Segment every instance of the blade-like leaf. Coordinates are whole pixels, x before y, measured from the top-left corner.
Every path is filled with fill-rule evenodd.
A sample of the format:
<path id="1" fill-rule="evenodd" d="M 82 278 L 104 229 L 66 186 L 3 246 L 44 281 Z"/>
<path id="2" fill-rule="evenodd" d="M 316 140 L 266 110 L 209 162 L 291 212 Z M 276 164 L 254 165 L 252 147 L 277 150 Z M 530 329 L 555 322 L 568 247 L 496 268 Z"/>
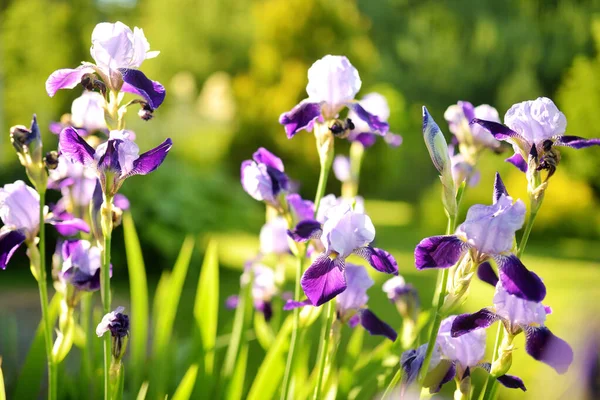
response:
<path id="1" fill-rule="evenodd" d="M 131 383 L 134 387 L 138 387 L 143 379 L 146 354 L 147 354 L 149 306 L 147 281 L 144 262 L 141 248 L 133 219 L 130 213 L 126 213 L 123 217 L 123 229 L 130 285 L 131 313 L 130 319 L 131 329 L 131 335 L 136 338 L 130 342 L 130 367 L 127 371 L 131 371 Z"/>
<path id="2" fill-rule="evenodd" d="M 269 349 L 275 339 L 275 336 L 271 327 L 265 320 L 264 316 L 260 313 L 256 313 L 254 317 L 254 330 L 258 341 L 265 351 Z"/>
<path id="3" fill-rule="evenodd" d="M 219 302 L 219 276 L 218 253 L 217 242 L 211 241 L 207 247 L 198 283 L 194 308 L 194 315 L 197 326 L 199 330 L 205 355 L 204 366 L 204 370 L 207 375 L 212 375 L 214 368 L 214 351 L 217 329 Z"/>
<path id="4" fill-rule="evenodd" d="M 1 366 L 2 362 L 2 358 L 0 356 L 0 400 L 6 400 L 5 386 L 4 382 L 4 378 Z"/>
<path id="5" fill-rule="evenodd" d="M 191 365 L 182 379 L 171 400 L 189 400 L 193 391 L 198 371 L 198 365 L 196 364 Z"/>
<path id="6" fill-rule="evenodd" d="M 226 396 L 226 400 L 241 400 L 243 396 L 244 383 L 248 358 L 248 345 L 246 341 L 242 346 L 239 352 L 234 372 L 230 380 Z"/>
<path id="7" fill-rule="evenodd" d="M 146 381 L 144 382 L 143 382 L 137 395 L 136 400 L 145 400 L 146 398 L 147 393 L 148 389 L 148 382 Z"/>

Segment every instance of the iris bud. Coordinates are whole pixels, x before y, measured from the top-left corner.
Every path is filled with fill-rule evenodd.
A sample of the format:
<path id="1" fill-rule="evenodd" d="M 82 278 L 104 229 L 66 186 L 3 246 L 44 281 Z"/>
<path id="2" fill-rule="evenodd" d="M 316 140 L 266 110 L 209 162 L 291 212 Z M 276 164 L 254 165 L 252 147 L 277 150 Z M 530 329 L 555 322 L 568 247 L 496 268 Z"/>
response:
<path id="1" fill-rule="evenodd" d="M 38 190 L 42 188 L 45 190 L 47 178 L 47 174 L 43 160 L 42 145 L 42 140 L 35 114 L 29 129 L 21 125 L 13 126 L 10 130 L 11 141 L 18 155 L 20 162 L 26 169 L 28 175 L 31 181 Z"/>

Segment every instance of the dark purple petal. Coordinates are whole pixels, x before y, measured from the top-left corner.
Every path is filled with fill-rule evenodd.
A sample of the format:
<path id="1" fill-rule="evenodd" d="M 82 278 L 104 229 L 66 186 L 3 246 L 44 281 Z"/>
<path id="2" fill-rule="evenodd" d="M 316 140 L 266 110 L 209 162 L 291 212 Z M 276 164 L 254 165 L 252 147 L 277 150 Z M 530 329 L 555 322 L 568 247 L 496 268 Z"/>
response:
<path id="1" fill-rule="evenodd" d="M 439 383 L 436 385 L 432 386 L 429 390 L 431 394 L 438 393 L 441 389 L 444 384 L 449 382 L 453 380 L 455 378 L 456 374 L 456 368 L 454 363 L 448 362 L 449 366 L 446 372 Z M 465 376 L 463 376 L 463 378 L 469 374 L 469 368 L 467 367 L 465 372 Z"/>
<path id="2" fill-rule="evenodd" d="M 568 343 L 554 335 L 547 327 L 534 327 L 528 326 L 524 328 L 526 339 L 526 351 L 535 359 L 543 362 L 555 369 L 560 374 L 564 374 L 568 369 L 573 360 L 573 351 L 571 347 Z"/>
<path id="3" fill-rule="evenodd" d="M 494 185 L 493 204 L 496 204 L 499 199 L 500 199 L 502 195 L 508 196 L 508 193 L 504 184 L 498 172 L 496 172 L 495 177 Z"/>
<path id="4" fill-rule="evenodd" d="M 475 118 L 475 112 L 474 107 L 471 102 L 465 101 L 459 101 L 458 104 L 462 109 L 464 115 L 468 122 L 469 121 L 473 121 Z"/>
<path id="5" fill-rule="evenodd" d="M 521 171 L 525 173 L 527 172 L 528 167 L 527 163 L 519 153 L 515 153 L 514 155 L 504 160 L 507 162 L 511 163 Z"/>
<path id="6" fill-rule="evenodd" d="M 266 171 L 269 176 L 271 180 L 273 197 L 275 197 L 283 190 L 288 190 L 289 184 L 289 179 L 285 173 L 277 169 L 267 165 L 266 167 Z"/>
<path id="7" fill-rule="evenodd" d="M 101 270 L 97 269 L 95 273 L 91 276 L 77 268 L 72 267 L 67 270 L 61 273 L 63 279 L 67 281 L 71 284 L 76 288 L 82 291 L 90 291 L 88 292 L 96 291 L 100 289 L 100 274 Z M 112 264 L 109 271 L 111 278 L 112 276 Z"/>
<path id="8" fill-rule="evenodd" d="M 495 287 L 499 279 L 494 270 L 490 262 L 487 261 L 482 263 L 478 266 L 477 273 L 478 278 L 483 281 Z"/>
<path id="9" fill-rule="evenodd" d="M 239 301 L 239 296 L 237 295 L 230 295 L 226 300 L 225 304 L 227 309 L 235 309 L 238 307 Z"/>
<path id="10" fill-rule="evenodd" d="M 560 135 L 562 136 L 558 136 L 554 142 L 554 145 L 558 146 L 571 147 L 569 148 L 579 149 L 593 146 L 600 145 L 600 139 L 598 138 L 589 139 L 575 136 L 564 136 Z"/>
<path id="11" fill-rule="evenodd" d="M 60 153 L 64 155 L 73 162 L 76 162 L 85 165 L 90 165 L 94 160 L 95 151 L 78 133 L 73 127 L 67 127 L 60 132 L 59 137 L 59 147 Z"/>
<path id="12" fill-rule="evenodd" d="M 488 130 L 498 140 L 505 140 L 511 138 L 519 139 L 525 141 L 526 141 L 521 135 L 504 125 L 497 122 L 483 120 L 475 118 L 469 123 L 474 124 L 478 124 Z"/>
<path id="13" fill-rule="evenodd" d="M 288 112 L 281 114 L 278 122 L 284 126 L 288 139 L 296 135 L 299 131 L 304 130 L 311 131 L 315 122 L 321 115 L 321 107 L 319 103 L 312 103 L 305 101 L 303 101 Z"/>
<path id="14" fill-rule="evenodd" d="M 497 255 L 494 258 L 498 266 L 500 280 L 504 288 L 508 293 L 529 301 L 541 302 L 546 297 L 546 288 L 539 276 L 533 272 L 529 271 L 515 255 L 505 256 Z"/>
<path id="15" fill-rule="evenodd" d="M 484 308 L 479 311 L 472 314 L 462 314 L 457 316 L 452 323 L 451 332 L 451 337 L 458 337 L 477 329 L 486 328 L 493 324 L 499 317 L 488 309 Z"/>
<path id="16" fill-rule="evenodd" d="M 13 254 L 25 240 L 26 236 L 22 232 L 15 230 L 2 229 L 0 232 L 0 268 L 5 269 Z"/>
<path id="17" fill-rule="evenodd" d="M 388 252 L 384 250 L 378 248 L 374 248 L 370 246 L 367 246 L 362 248 L 357 249 L 354 253 L 360 256 L 369 262 L 372 267 L 381 272 L 397 275 L 398 273 L 398 266 L 396 261 L 394 257 Z"/>
<path id="18" fill-rule="evenodd" d="M 264 148 L 260 147 L 253 155 L 253 158 L 255 162 L 264 164 L 275 169 L 280 171 L 284 171 L 284 166 L 282 160 Z"/>
<path id="19" fill-rule="evenodd" d="M 376 141 L 377 136 L 375 134 L 366 132 L 364 133 L 360 133 L 355 136 L 352 140 L 352 141 L 356 141 L 360 142 L 363 146 L 363 147 L 368 148 L 374 145 Z"/>
<path id="20" fill-rule="evenodd" d="M 140 155 L 139 158 L 134 161 L 132 171 L 128 173 L 128 176 L 137 175 L 145 175 L 157 169 L 162 164 L 166 157 L 172 146 L 172 140 L 169 138 L 155 148 L 148 151 Z"/>
<path id="21" fill-rule="evenodd" d="M 372 335 L 377 335 L 384 336 L 388 338 L 393 341 L 395 341 L 397 337 L 396 331 L 390 326 L 386 323 L 381 320 L 372 312 L 368 309 L 360 309 L 359 312 L 361 325 Z"/>
<path id="22" fill-rule="evenodd" d="M 153 109 L 157 109 L 164 101 L 166 94 L 165 89 L 159 82 L 148 79 L 141 70 L 122 68 L 118 70 L 122 73 L 124 83 L 121 90 L 125 92 L 136 94 L 144 98 Z"/>
<path id="23" fill-rule="evenodd" d="M 390 146 L 393 147 L 398 147 L 402 144 L 403 140 L 402 136 L 400 135 L 389 132 L 388 131 L 384 137 L 384 141 Z"/>
<path id="24" fill-rule="evenodd" d="M 315 220 L 304 220 L 299 222 L 293 230 L 288 230 L 288 236 L 297 242 L 305 242 L 312 239 L 317 239 L 321 237 L 322 231 L 321 223 Z"/>
<path id="25" fill-rule="evenodd" d="M 80 232 L 89 233 L 90 229 L 89 225 L 83 220 L 75 217 L 67 212 L 62 212 L 62 213 L 55 215 L 51 218 L 48 218 L 45 222 L 49 224 L 54 226 L 59 233 L 63 236 L 74 236 Z"/>
<path id="26" fill-rule="evenodd" d="M 415 265 L 417 269 L 438 268 L 449 268 L 457 263 L 467 247 L 467 244 L 454 235 L 443 235 L 441 236 L 434 236 L 423 239 L 417 246 L 415 250 Z"/>
<path id="27" fill-rule="evenodd" d="M 526 391 L 526 388 L 523 381 L 518 377 L 513 375 L 504 375 L 497 378 L 497 381 L 504 386 L 508 388 L 515 389 L 521 389 L 522 391 Z"/>
<path id="28" fill-rule="evenodd" d="M 319 306 L 332 299 L 346 289 L 346 284 L 345 275 L 343 270 L 344 266 L 344 261 L 341 257 L 333 260 L 327 255 L 320 255 L 304 273 L 301 280 L 301 285 L 306 295 L 314 306 Z"/>
<path id="29" fill-rule="evenodd" d="M 283 310 L 287 311 L 302 307 L 308 306 L 312 306 L 311 300 L 307 299 L 303 301 L 296 301 L 289 299 L 286 303 L 283 308 Z"/>
<path id="30" fill-rule="evenodd" d="M 358 117 L 367 123 L 369 127 L 373 132 L 371 133 L 377 133 L 383 136 L 389 129 L 389 124 L 386 122 L 380 120 L 379 117 L 366 111 L 358 102 L 348 103 L 348 107 L 354 111 Z"/>
<path id="31" fill-rule="evenodd" d="M 47 93 L 51 97 L 53 97 L 59 89 L 72 89 L 81 83 L 81 79 L 85 74 L 94 72 L 92 67 L 81 66 L 75 69 L 60 69 L 53 72 L 48 78 L 45 85 Z"/>
<path id="32" fill-rule="evenodd" d="M 427 343 L 415 349 L 406 350 L 406 351 L 402 353 L 400 363 L 401 367 L 404 372 L 403 381 L 408 385 L 409 385 L 416 380 L 425 358 L 427 347 Z"/>
<path id="33" fill-rule="evenodd" d="M 127 197 L 124 195 L 118 193 L 114 196 L 113 201 L 114 206 L 118 208 L 123 211 L 128 210 L 130 207 L 130 203 Z"/>
<path id="34" fill-rule="evenodd" d="M 118 178 L 121 174 L 121 168 L 119 160 L 119 154 L 118 147 L 124 142 L 119 139 L 111 139 L 108 140 L 105 153 L 99 158 L 98 163 L 98 170 L 105 172 L 110 171 Z"/>
<path id="35" fill-rule="evenodd" d="M 260 311 L 263 315 L 265 319 L 265 321 L 269 322 L 273 314 L 272 305 L 272 303 L 268 301 L 259 300 L 254 302 L 254 306 L 256 310 Z"/>

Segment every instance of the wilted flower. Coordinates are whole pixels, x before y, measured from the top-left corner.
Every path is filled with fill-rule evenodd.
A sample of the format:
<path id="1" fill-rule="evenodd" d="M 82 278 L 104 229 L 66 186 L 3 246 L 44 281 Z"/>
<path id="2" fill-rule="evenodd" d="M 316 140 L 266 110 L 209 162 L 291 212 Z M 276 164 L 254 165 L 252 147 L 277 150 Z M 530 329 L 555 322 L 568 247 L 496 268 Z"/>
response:
<path id="1" fill-rule="evenodd" d="M 355 118 L 362 120 L 366 123 L 371 133 L 376 133 L 382 136 L 389 130 L 388 124 L 375 115 L 370 113 L 358 103 L 354 99 L 361 86 L 361 82 L 358 72 L 344 56 L 327 55 L 313 64 L 308 71 L 308 84 L 306 90 L 309 97 L 298 104 L 292 110 L 281 115 L 279 121 L 285 128 L 288 138 L 292 138 L 297 133 L 302 130 L 311 131 L 315 122 L 333 121 L 328 125 L 334 136 L 346 136 L 355 125 L 350 119 L 345 122 L 337 121 L 338 114 L 343 108 L 347 107 L 354 112 Z"/>
<path id="2" fill-rule="evenodd" d="M 381 320 L 371 311 L 366 307 L 368 300 L 367 290 L 372 287 L 374 283 L 363 266 L 348 264 L 345 267 L 346 288 L 342 293 L 337 296 L 336 307 L 336 311 L 337 319 L 343 323 L 347 323 L 353 328 L 359 323 L 372 335 L 378 335 L 385 336 L 394 342 L 397 337 L 397 333 L 386 323 Z M 289 310 L 303 306 L 312 305 L 310 300 L 298 302 L 289 299 L 283 310 Z"/>
<path id="3" fill-rule="evenodd" d="M 97 89 L 105 93 L 107 87 L 113 91 L 133 93 L 142 97 L 152 109 L 158 108 L 162 103 L 165 97 L 165 89 L 160 83 L 150 80 L 138 69 L 145 59 L 154 58 L 160 53 L 156 51 L 149 51 L 150 46 L 144 35 L 143 30 L 136 27 L 132 30 L 121 22 L 111 23 L 105 23 L 97 24 L 92 34 L 92 44 L 90 52 L 95 64 L 83 62 L 81 66 L 75 69 L 60 69 L 52 73 L 46 82 L 46 89 L 51 98 L 60 89 L 71 89 L 82 83 L 87 90 Z M 99 76 L 101 81 L 97 80 L 95 74 Z"/>
<path id="4" fill-rule="evenodd" d="M 588 139 L 580 137 L 564 135 L 567 123 L 565 116 L 549 98 L 541 97 L 535 100 L 527 101 L 513 105 L 506 113 L 504 119 L 505 126 L 497 122 L 475 118 L 474 123 L 481 125 L 492 133 L 496 139 L 506 141 L 512 144 L 515 154 L 506 160 L 524 172 L 528 171 L 528 164 L 532 161 L 535 170 L 548 170 L 549 176 L 553 174 L 560 159 L 560 155 L 555 147 L 560 146 L 578 149 L 600 144 L 600 139 Z"/>
<path id="5" fill-rule="evenodd" d="M 128 315 L 123 313 L 125 308 L 120 306 L 113 311 L 106 314 L 96 328 L 96 333 L 98 337 L 103 336 L 106 332 L 110 332 L 112 339 L 111 351 L 113 359 L 120 360 L 124 355 L 126 348 L 130 325 Z"/>
<path id="6" fill-rule="evenodd" d="M 140 155 L 138 145 L 129 138 L 128 131 L 111 131 L 109 140 L 94 149 L 79 135 L 76 129 L 70 127 L 64 129 L 59 136 L 60 149 L 62 154 L 71 161 L 94 169 L 100 181 L 104 193 L 111 197 L 115 195 L 126 178 L 135 175 L 145 175 L 153 171 L 161 165 L 172 146 L 172 139 L 167 139 L 161 144 L 155 148 Z"/>
<path id="7" fill-rule="evenodd" d="M 323 224 L 314 220 L 306 220 L 299 223 L 294 230 L 288 232 L 291 238 L 299 242 L 303 242 L 313 239 L 320 239 L 324 252 L 316 258 L 312 264 L 305 272 L 301 281 L 302 288 L 313 305 L 318 306 L 330 300 L 347 289 L 347 285 L 345 274 L 345 259 L 353 253 L 364 258 L 378 271 L 397 275 L 398 269 L 396 261 L 389 253 L 381 249 L 371 247 L 370 243 L 375 239 L 375 229 L 369 217 L 365 214 L 353 211 L 351 206 L 347 204 L 339 204 L 328 211 Z"/>
<path id="8" fill-rule="evenodd" d="M 59 123 L 54 123 L 50 124 L 50 131 L 58 135 L 62 130 L 68 126 L 72 126 L 77 128 L 80 135 L 85 136 L 95 131 L 107 131 L 107 127 L 105 119 L 105 109 L 106 101 L 102 95 L 96 92 L 85 90 L 82 95 L 74 100 L 71 107 L 71 114 L 65 114 Z"/>
<path id="9" fill-rule="evenodd" d="M 354 127 L 350 132 L 348 138 L 351 141 L 358 141 L 365 147 L 369 147 L 374 144 L 378 136 L 382 135 L 376 131 L 373 131 L 372 127 L 358 115 L 352 108 L 347 115 L 353 122 Z M 359 102 L 360 106 L 369 113 L 378 117 L 380 121 L 387 122 L 390 116 L 390 110 L 387 101 L 384 96 L 378 93 L 369 93 L 362 98 Z M 399 147 L 402 143 L 402 136 L 389 132 L 385 132 L 384 139 L 391 147 Z"/>
<path id="10" fill-rule="evenodd" d="M 278 195 L 282 192 L 288 190 L 288 177 L 285 175 L 283 163 L 278 157 L 261 147 L 253 155 L 253 160 L 247 160 L 241 163 L 241 182 L 244 189 L 250 196 L 259 201 L 264 201 L 274 206 L 278 206 Z"/>
<path id="11" fill-rule="evenodd" d="M 261 229 L 259 237 L 260 243 L 260 252 L 263 254 L 285 254 L 290 252 L 287 234 L 288 224 L 284 217 L 275 217 L 264 225 Z"/>
<path id="12" fill-rule="evenodd" d="M 422 240 L 415 249 L 415 264 L 417 269 L 438 268 L 448 268 L 453 266 L 465 256 L 470 257 L 473 268 L 491 257 L 498 266 L 501 280 L 509 292 L 521 298 L 536 301 L 540 301 L 545 297 L 546 289 L 540 278 L 534 273 L 528 270 L 516 256 L 511 253 L 516 231 L 522 227 L 527 209 L 521 200 L 514 201 L 508 194 L 499 174 L 496 174 L 492 206 L 474 205 L 469 209 L 465 222 L 457 228 L 456 234 L 452 235 L 433 236 Z M 471 272 L 467 267 L 466 276 Z"/>

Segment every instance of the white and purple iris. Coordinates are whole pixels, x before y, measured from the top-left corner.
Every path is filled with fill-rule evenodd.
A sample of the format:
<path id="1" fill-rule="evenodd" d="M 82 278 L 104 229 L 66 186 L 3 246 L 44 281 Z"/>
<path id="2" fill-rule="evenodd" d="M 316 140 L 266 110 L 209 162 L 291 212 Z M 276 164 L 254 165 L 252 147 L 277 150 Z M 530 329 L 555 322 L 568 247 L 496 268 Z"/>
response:
<path id="1" fill-rule="evenodd" d="M 305 242 L 312 239 L 319 239 L 324 250 L 322 254 L 318 255 L 311 265 L 304 273 L 301 280 L 301 286 L 312 305 L 319 306 L 332 299 L 347 289 L 347 282 L 345 272 L 345 261 L 348 256 L 355 254 L 365 258 L 377 271 L 393 274 L 398 274 L 398 266 L 392 255 L 383 250 L 369 246 L 375 237 L 375 229 L 370 219 L 366 214 L 354 211 L 348 203 L 343 203 L 330 208 L 324 218 L 324 223 L 314 220 L 303 220 L 292 230 L 288 231 L 288 235 L 297 242 Z"/>
<path id="2" fill-rule="evenodd" d="M 272 300 L 278 291 L 275 280 L 275 274 L 273 269 L 258 263 L 250 263 L 246 265 L 245 270 L 240 279 L 241 286 L 247 285 L 249 280 L 249 272 L 253 274 L 251 293 L 255 309 L 261 312 L 268 323 L 273 314 L 272 304 Z M 232 309 L 237 307 L 239 303 L 239 298 L 236 294 L 226 299 L 226 306 Z"/>
<path id="3" fill-rule="evenodd" d="M 422 240 L 415 249 L 415 264 L 417 269 L 440 268 L 448 268 L 453 266 L 463 257 L 468 254 L 477 265 L 490 258 L 494 260 L 498 266 L 500 279 L 508 292 L 521 298 L 533 301 L 542 301 L 546 294 L 546 289 L 540 278 L 534 273 L 528 270 L 517 257 L 511 253 L 515 236 L 515 232 L 523 226 L 526 210 L 524 203 L 520 199 L 513 203 L 513 199 L 509 196 L 499 174 L 497 174 L 494 186 L 493 205 L 489 206 L 481 205 L 474 205 L 468 211 L 465 222 L 459 226 L 455 234 L 429 237 Z"/>
<path id="4" fill-rule="evenodd" d="M 280 193 L 287 191 L 289 183 L 288 178 L 284 172 L 284 166 L 282 160 L 261 146 L 253 155 L 253 159 L 242 162 L 241 167 L 241 182 L 244 189 L 250 196 L 259 201 L 264 201 L 275 206 L 279 203 L 278 197 Z"/>
<path id="5" fill-rule="evenodd" d="M 384 336 L 393 341 L 397 339 L 397 334 L 394 329 L 380 319 L 371 311 L 366 306 L 369 298 L 366 291 L 375 284 L 364 267 L 359 265 L 347 264 L 345 268 L 346 289 L 342 293 L 337 296 L 336 307 L 336 311 L 337 319 L 343 323 L 348 323 L 353 329 L 359 323 L 372 335 L 379 335 Z M 313 305 L 309 300 L 298 302 L 289 299 L 283 310 L 291 310 L 298 307 L 309 306 Z"/>
<path id="6" fill-rule="evenodd" d="M 82 82 L 82 79 L 90 74 L 97 74 L 101 79 L 106 87 L 114 91 L 128 92 L 142 97 L 153 110 L 161 105 L 165 97 L 165 89 L 160 83 L 150 80 L 138 69 L 144 60 L 156 57 L 160 53 L 156 51 L 149 51 L 150 46 L 142 30 L 136 27 L 132 30 L 122 22 L 97 24 L 92 33 L 92 44 L 90 52 L 95 64 L 84 62 L 77 69 L 60 69 L 52 73 L 46 82 L 46 90 L 50 97 L 54 96 L 59 89 L 72 89 Z"/>
<path id="7" fill-rule="evenodd" d="M 98 179 L 93 169 L 72 161 L 64 155 L 58 156 L 58 163 L 57 168 L 49 171 L 48 188 L 53 189 L 60 190 L 63 196 L 61 200 L 69 202 L 71 207 L 88 207 L 92 197 Z"/>
<path id="8" fill-rule="evenodd" d="M 290 251 L 287 234 L 288 224 L 284 217 L 275 217 L 264 225 L 261 229 L 259 237 L 260 249 L 261 254 L 275 254 L 280 255 L 289 253 Z"/>
<path id="9" fill-rule="evenodd" d="M 579 149 L 596 145 L 600 145 L 600 139 L 588 139 L 576 136 L 564 135 L 567 123 L 565 115 L 558 109 L 550 98 L 541 97 L 534 100 L 526 101 L 513 105 L 506 113 L 504 119 L 505 125 L 482 118 L 475 118 L 472 123 L 481 125 L 492 133 L 495 138 L 512 144 L 515 154 L 506 160 L 524 172 L 528 171 L 528 161 L 530 156 L 535 157 L 538 170 L 547 169 L 552 173 L 556 166 L 552 160 L 557 157 L 552 155 L 555 146 L 568 147 Z"/>
<path id="10" fill-rule="evenodd" d="M 72 126 L 78 129 L 78 131 L 83 137 L 95 131 L 102 131 L 108 133 L 108 129 L 106 124 L 104 112 L 105 100 L 101 93 L 85 90 L 82 95 L 74 100 L 71 107 L 71 114 L 66 116 L 67 121 L 64 124 L 62 118 L 60 122 L 51 123 L 49 128 L 52 133 L 57 134 L 68 126 Z"/>
<path id="11" fill-rule="evenodd" d="M 352 108 L 347 115 L 353 121 L 354 129 L 351 129 L 348 138 L 351 141 L 359 141 L 365 148 L 370 147 L 375 144 L 377 137 L 382 135 L 378 131 L 374 131 L 370 124 L 362 119 Z M 390 108 L 384 96 L 375 92 L 364 95 L 358 103 L 366 112 L 372 115 L 376 115 L 380 121 L 387 123 L 390 116 Z M 386 131 L 383 137 L 386 143 L 393 147 L 399 147 L 402 143 L 402 136 Z"/>
<path id="12" fill-rule="evenodd" d="M 59 275 L 60 280 L 73 286 L 78 290 L 83 291 L 97 291 L 100 287 L 100 270 L 102 262 L 100 248 L 91 245 L 90 241 L 84 240 L 68 240 L 63 242 L 61 249 L 62 266 Z"/>
<path id="13" fill-rule="evenodd" d="M 469 124 L 476 118 L 496 122 L 500 122 L 499 115 L 495 108 L 485 104 L 474 107 L 470 102 L 464 101 L 459 101 L 458 103 L 448 107 L 444 114 L 444 117 L 448 123 L 450 131 L 455 136 L 459 146 L 473 146 L 476 148 L 482 148 L 499 149 L 500 143 L 485 127 Z"/>
<path id="14" fill-rule="evenodd" d="M 40 219 L 40 201 L 39 194 L 20 180 L 0 188 L 0 218 L 4 224 L 0 231 L 0 268 L 4 269 L 12 256 L 22 243 L 27 242 L 33 243 L 38 235 Z M 60 228 L 70 228 L 74 230 L 89 233 L 89 228 L 85 221 L 66 215 L 56 216 L 50 213 L 45 215 L 45 222 Z"/>
<path id="15" fill-rule="evenodd" d="M 476 313 L 458 315 L 452 324 L 451 331 L 452 337 L 459 338 L 476 330 L 486 328 L 498 320 L 503 323 L 509 335 L 516 335 L 521 332 L 525 332 L 526 340 L 526 352 L 535 359 L 543 362 L 555 369 L 560 374 L 565 374 L 573 360 L 573 352 L 570 346 L 564 340 L 557 337 L 544 325 L 547 314 L 551 313 L 550 308 L 545 306 L 539 301 L 529 301 L 510 294 L 499 280 L 489 265 L 484 265 L 487 270 L 485 275 L 489 277 L 486 281 L 496 287 L 493 303 L 493 307 L 482 309 Z"/>
<path id="16" fill-rule="evenodd" d="M 112 197 L 116 194 L 125 179 L 134 175 L 145 175 L 153 171 L 161 165 L 172 146 L 172 139 L 167 139 L 157 147 L 139 155 L 139 148 L 136 143 L 131 140 L 128 131 L 111 131 L 108 141 L 102 144 L 96 149 L 92 148 L 78 133 L 76 129 L 70 127 L 64 129 L 59 136 L 60 153 L 73 163 L 77 163 L 95 170 L 102 186 L 103 192 Z"/>
<path id="17" fill-rule="evenodd" d="M 363 132 L 383 136 L 387 133 L 389 126 L 381 117 L 370 113 L 358 102 L 354 100 L 362 84 L 358 72 L 345 56 L 327 55 L 312 65 L 308 71 L 308 82 L 306 90 L 309 97 L 303 100 L 290 111 L 282 114 L 279 119 L 280 124 L 284 125 L 287 137 L 291 138 L 302 130 L 311 131 L 315 123 L 328 121 L 336 119 L 340 111 L 347 108 L 353 111 L 356 121 L 361 120 L 365 122 L 368 130 Z"/>

